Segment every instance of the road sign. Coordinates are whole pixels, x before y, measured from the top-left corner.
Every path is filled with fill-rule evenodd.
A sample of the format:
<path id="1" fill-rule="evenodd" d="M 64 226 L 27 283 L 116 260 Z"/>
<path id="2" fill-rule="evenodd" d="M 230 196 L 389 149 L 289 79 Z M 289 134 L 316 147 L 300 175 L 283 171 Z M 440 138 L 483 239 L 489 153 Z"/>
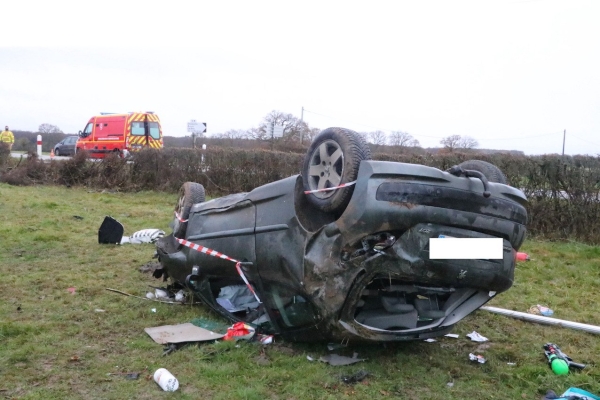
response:
<path id="1" fill-rule="evenodd" d="M 283 135 L 284 127 L 280 125 L 276 125 L 278 126 L 274 126 L 273 131 L 273 137 L 282 137 Z"/>
<path id="2" fill-rule="evenodd" d="M 207 127 L 206 123 L 198 122 L 195 121 L 197 120 L 191 120 L 191 121 L 187 123 L 187 131 L 191 133 L 197 134 L 201 134 L 206 132 L 206 127 Z"/>

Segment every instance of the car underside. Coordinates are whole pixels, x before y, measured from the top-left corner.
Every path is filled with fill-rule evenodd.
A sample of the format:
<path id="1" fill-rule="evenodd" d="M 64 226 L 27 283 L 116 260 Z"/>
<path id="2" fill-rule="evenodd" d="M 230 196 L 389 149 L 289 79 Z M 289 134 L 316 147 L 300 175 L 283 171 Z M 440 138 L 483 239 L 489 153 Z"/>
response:
<path id="1" fill-rule="evenodd" d="M 422 339 L 446 334 L 460 320 L 512 285 L 517 251 L 525 239 L 527 215 L 525 209 L 526 199 L 522 192 L 503 183 L 489 182 L 483 174 L 461 168 L 445 171 L 421 165 L 361 159 L 356 168 L 357 172 L 344 204 L 334 211 L 311 199 L 313 186 L 307 185 L 306 176 L 297 175 L 259 187 L 248 193 L 240 193 L 204 202 L 204 190 L 199 184 L 187 184 L 177 208 L 185 213 L 187 220 L 174 220 L 174 233 L 159 240 L 157 247 L 163 275 L 191 289 L 204 303 L 231 321 L 245 321 L 266 332 L 277 333 L 291 340 L 390 341 Z M 429 252 L 430 239 L 445 238 L 499 238 L 502 242 L 502 257 L 493 259 L 432 259 Z M 303 173 L 323 174 L 323 169 L 308 166 Z M 236 297 L 244 300 L 232 305 Z M 196 197 L 187 195 L 196 189 Z M 315 151 L 324 152 L 323 145 Z"/>

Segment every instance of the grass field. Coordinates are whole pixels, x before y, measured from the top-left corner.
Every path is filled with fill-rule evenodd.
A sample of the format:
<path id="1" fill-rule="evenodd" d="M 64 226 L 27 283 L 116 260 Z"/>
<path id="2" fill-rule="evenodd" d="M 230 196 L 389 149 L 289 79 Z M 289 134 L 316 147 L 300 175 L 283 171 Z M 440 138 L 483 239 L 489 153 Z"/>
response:
<path id="1" fill-rule="evenodd" d="M 84 188 L 42 187 L 16 187 L 0 184 L 0 212 L 4 218 L 0 227 L 0 294 L 0 399 L 297 399 L 382 398 L 425 399 L 539 399 L 550 388 L 560 394 L 571 385 L 600 394 L 600 337 L 579 331 L 519 321 L 480 310 L 459 323 L 454 330 L 460 339 L 442 338 L 433 343 L 414 342 L 379 345 L 353 345 L 335 351 L 342 355 L 358 354 L 365 362 L 341 368 L 307 360 L 307 355 L 317 358 L 329 353 L 326 344 L 295 344 L 276 339 L 275 344 L 264 347 L 256 344 L 222 342 L 188 346 L 163 357 L 163 347 L 153 342 L 143 329 L 147 327 L 188 322 L 198 317 L 223 322 L 200 305 L 168 305 L 121 295 L 105 290 L 109 287 L 140 296 L 163 283 L 138 270 L 153 258 L 154 245 L 99 246 L 96 233 L 105 215 L 111 215 L 124 224 L 126 235 L 143 228 L 159 228 L 169 232 L 175 195 L 147 192 L 129 194 L 89 191 Z M 556 318 L 599 325 L 600 248 L 576 243 L 554 243 L 528 240 L 522 250 L 529 252 L 533 261 L 518 264 L 514 288 L 494 299 L 489 305 L 523 311 L 538 303 L 552 307 Z M 548 367 L 541 347 L 546 342 L 555 342 L 577 362 L 589 364 L 585 370 L 565 376 L 555 376 Z M 174 393 L 164 393 L 151 378 L 153 371 L 164 366 L 180 380 L 180 389 Z M 362 370 L 370 372 L 368 378 L 354 385 L 342 384 L 340 377 Z M 471 341 L 464 335 L 475 330 L 491 340 L 483 345 Z M 469 361 L 469 353 L 481 354 L 488 360 L 484 365 Z M 122 373 L 140 372 L 139 380 L 127 380 Z"/>

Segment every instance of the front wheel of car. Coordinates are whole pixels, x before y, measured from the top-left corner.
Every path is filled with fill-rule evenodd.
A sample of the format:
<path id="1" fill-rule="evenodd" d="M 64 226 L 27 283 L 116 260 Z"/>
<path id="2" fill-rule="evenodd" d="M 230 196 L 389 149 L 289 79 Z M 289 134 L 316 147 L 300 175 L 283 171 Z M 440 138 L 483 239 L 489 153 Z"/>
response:
<path id="1" fill-rule="evenodd" d="M 54 152 L 55 156 L 60 156 L 60 152 L 59 148 L 56 148 Z"/>
<path id="2" fill-rule="evenodd" d="M 173 233 L 176 238 L 184 238 L 187 228 L 187 222 L 191 209 L 194 204 L 205 202 L 205 190 L 202 184 L 191 182 L 185 182 L 179 190 L 179 196 L 177 204 L 175 208 L 175 216 L 173 224 Z"/>
<path id="3" fill-rule="evenodd" d="M 486 177 L 489 182 L 495 182 L 503 184 L 507 184 L 507 179 L 500 169 L 495 165 L 485 161 L 479 160 L 468 160 L 458 165 L 458 166 L 464 170 L 474 170 L 482 173 Z"/>
<path id="4" fill-rule="evenodd" d="M 338 188 L 342 185 L 354 182 L 357 178 L 360 161 L 371 158 L 370 148 L 362 136 L 351 130 L 333 127 L 325 129 L 315 137 L 308 150 L 302 170 L 302 175 L 304 190 L 312 192 L 307 194 L 309 201 L 319 209 L 326 212 L 340 213 L 344 211 L 352 195 L 354 187 L 350 186 Z"/>

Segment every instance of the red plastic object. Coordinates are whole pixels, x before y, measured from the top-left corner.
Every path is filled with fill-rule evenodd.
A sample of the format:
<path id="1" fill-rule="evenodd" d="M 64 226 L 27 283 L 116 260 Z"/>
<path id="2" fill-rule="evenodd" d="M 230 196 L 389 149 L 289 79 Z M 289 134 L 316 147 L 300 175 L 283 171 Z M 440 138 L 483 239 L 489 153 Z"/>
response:
<path id="1" fill-rule="evenodd" d="M 519 261 L 530 261 L 530 258 L 528 254 L 523 252 L 517 252 L 516 256 L 516 260 Z"/>
<path id="2" fill-rule="evenodd" d="M 234 340 L 236 341 L 242 339 L 248 340 L 254 335 L 255 331 L 252 327 L 242 322 L 238 322 L 228 329 L 226 334 L 223 338 L 223 340 Z"/>

